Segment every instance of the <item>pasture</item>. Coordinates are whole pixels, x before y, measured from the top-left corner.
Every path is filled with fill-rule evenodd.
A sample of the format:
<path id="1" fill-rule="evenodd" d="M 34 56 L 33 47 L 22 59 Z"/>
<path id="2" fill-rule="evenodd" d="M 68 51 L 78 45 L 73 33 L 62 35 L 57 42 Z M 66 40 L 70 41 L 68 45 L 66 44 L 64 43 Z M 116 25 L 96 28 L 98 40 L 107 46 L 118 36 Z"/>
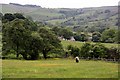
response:
<path id="1" fill-rule="evenodd" d="M 61 42 L 64 48 L 67 48 L 68 44 L 69 45 L 75 46 L 79 48 L 82 47 L 83 43 L 84 45 L 84 42 L 76 41 L 68 41 L 62 40 Z M 118 48 L 118 44 L 112 43 L 100 43 L 102 44 L 106 47 L 109 48 L 114 47 Z M 95 42 L 90 42 L 91 44 L 95 44 Z"/>
<path id="2" fill-rule="evenodd" d="M 63 59 L 56 58 L 52 59 L 43 60 L 39 60 L 31 61 L 33 60 L 28 61 L 24 60 L 2 60 L 2 77 L 5 78 L 117 78 L 118 76 L 118 64 L 116 63 L 107 62 L 103 61 L 91 61 L 93 60 L 89 61 L 82 60 L 78 63 L 75 63 L 74 59 Z"/>

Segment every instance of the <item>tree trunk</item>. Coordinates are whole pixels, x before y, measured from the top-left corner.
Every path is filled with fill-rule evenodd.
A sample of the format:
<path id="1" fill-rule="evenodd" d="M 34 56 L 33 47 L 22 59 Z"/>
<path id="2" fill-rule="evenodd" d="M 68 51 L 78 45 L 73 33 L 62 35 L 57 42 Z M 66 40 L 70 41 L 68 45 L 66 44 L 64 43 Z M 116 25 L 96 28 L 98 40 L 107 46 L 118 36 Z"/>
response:
<path id="1" fill-rule="evenodd" d="M 18 52 L 16 55 L 17 59 L 19 56 Z"/>
<path id="2" fill-rule="evenodd" d="M 31 57 L 31 60 L 37 60 L 39 58 L 39 54 L 37 50 L 34 50 L 34 54 L 33 52 L 31 56 L 30 54 Z"/>
<path id="3" fill-rule="evenodd" d="M 47 58 L 47 53 L 44 49 L 43 51 L 43 56 L 46 60 Z"/>
<path id="4" fill-rule="evenodd" d="M 27 55 L 24 54 L 22 55 L 25 60 L 28 60 Z"/>
<path id="5" fill-rule="evenodd" d="M 17 47 L 16 52 L 17 52 L 16 55 L 17 59 L 19 56 L 19 48 L 18 50 L 19 45 L 17 43 Z"/>

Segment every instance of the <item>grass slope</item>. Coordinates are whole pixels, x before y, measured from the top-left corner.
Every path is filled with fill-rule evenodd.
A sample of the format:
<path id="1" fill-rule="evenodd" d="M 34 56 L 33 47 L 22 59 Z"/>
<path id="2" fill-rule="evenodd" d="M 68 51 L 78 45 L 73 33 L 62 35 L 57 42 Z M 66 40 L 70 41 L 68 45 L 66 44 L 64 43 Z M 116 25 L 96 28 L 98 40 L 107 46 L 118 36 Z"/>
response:
<path id="1" fill-rule="evenodd" d="M 61 42 L 64 48 L 67 48 L 68 45 L 72 45 L 80 48 L 85 42 L 73 41 L 68 41 L 62 40 Z M 108 48 L 114 47 L 118 48 L 118 44 L 110 43 L 100 43 L 102 44 Z M 96 43 L 90 42 L 91 44 L 95 44 Z"/>
<path id="2" fill-rule="evenodd" d="M 81 60 L 80 63 L 75 63 L 73 59 L 59 59 L 51 60 L 47 59 L 49 60 L 42 60 L 32 61 L 16 60 L 3 60 L 2 63 L 3 67 L 2 68 L 3 73 L 2 74 L 3 76 L 1 77 L 6 78 L 117 78 L 118 76 L 118 64 L 116 63 L 110 63 L 102 61 L 87 61 Z"/>

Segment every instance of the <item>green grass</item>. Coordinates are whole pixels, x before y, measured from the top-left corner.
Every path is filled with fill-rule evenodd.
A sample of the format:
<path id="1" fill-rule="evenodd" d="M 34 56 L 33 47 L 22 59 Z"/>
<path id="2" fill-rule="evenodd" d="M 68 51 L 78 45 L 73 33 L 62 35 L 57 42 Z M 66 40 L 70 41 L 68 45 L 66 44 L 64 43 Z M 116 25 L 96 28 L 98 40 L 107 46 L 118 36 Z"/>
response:
<path id="1" fill-rule="evenodd" d="M 85 42 L 73 41 L 68 41 L 62 40 L 61 42 L 64 48 L 67 48 L 68 45 L 72 45 L 80 48 L 84 43 Z M 106 47 L 109 48 L 114 47 L 118 48 L 118 44 L 110 43 L 100 43 L 102 44 Z M 91 44 L 96 44 L 92 42 L 91 42 Z"/>
<path id="2" fill-rule="evenodd" d="M 72 45 L 77 47 L 81 47 L 83 44 L 83 42 L 73 41 L 68 41 L 62 40 L 61 42 L 64 48 L 67 48 L 68 45 Z"/>
<path id="3" fill-rule="evenodd" d="M 3 60 L 2 63 L 3 67 L 2 68 L 3 74 L 2 72 L 2 77 L 5 78 L 117 78 L 118 76 L 118 64 L 116 63 L 110 63 L 102 61 L 86 61 L 82 60 L 78 63 L 75 63 L 73 59 L 49 59 L 47 60 L 39 60 L 33 61 L 17 60 Z"/>
<path id="4" fill-rule="evenodd" d="M 80 63 L 77 64 L 73 59 L 62 59 L 54 58 L 56 59 L 38 60 L 33 61 L 31 60 L 28 61 L 24 60 L 3 60 L 2 63 L 2 77 L 5 78 L 117 78 L 118 76 L 118 64 L 116 63 L 107 62 L 103 61 L 89 61 L 81 60 Z M 62 41 L 63 47 L 65 48 L 70 44 L 75 46 L 80 47 L 84 44 L 83 42 L 73 41 Z M 103 43 L 106 47 L 117 47 L 117 44 Z M 93 42 L 92 44 L 94 44 Z"/>

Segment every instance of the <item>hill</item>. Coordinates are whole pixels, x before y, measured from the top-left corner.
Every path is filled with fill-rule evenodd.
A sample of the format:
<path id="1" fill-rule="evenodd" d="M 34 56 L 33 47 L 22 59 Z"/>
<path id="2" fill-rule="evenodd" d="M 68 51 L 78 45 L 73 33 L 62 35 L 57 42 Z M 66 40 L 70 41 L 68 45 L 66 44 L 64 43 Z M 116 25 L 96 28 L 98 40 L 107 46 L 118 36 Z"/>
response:
<path id="1" fill-rule="evenodd" d="M 2 12 L 3 14 L 8 13 L 21 13 L 25 15 L 26 16 L 31 16 L 34 21 L 44 22 L 45 23 L 56 26 L 67 26 L 74 30 L 75 31 L 87 31 L 91 32 L 96 31 L 101 31 L 101 33 L 104 29 L 108 28 L 112 27 L 110 28 L 115 28 L 117 29 L 118 22 L 117 24 L 118 18 L 118 7 L 116 6 L 109 6 L 99 7 L 83 8 L 42 8 L 41 6 L 33 5 L 28 5 L 30 4 L 24 5 L 13 3 L 9 3 L 11 4 L 0 4 L 1 7 L 2 5 Z"/>

